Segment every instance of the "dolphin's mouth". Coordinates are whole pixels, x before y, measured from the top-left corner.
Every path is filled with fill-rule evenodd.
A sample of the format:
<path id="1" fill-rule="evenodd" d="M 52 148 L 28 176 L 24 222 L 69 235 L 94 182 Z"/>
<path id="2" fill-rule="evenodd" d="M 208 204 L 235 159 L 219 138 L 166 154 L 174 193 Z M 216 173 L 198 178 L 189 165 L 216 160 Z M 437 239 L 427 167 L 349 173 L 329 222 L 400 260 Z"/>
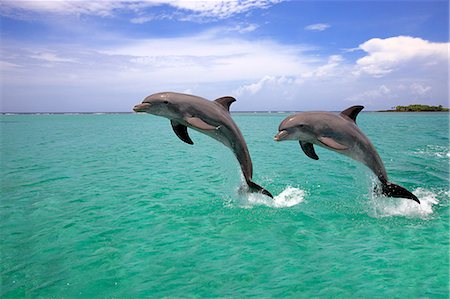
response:
<path id="1" fill-rule="evenodd" d="M 136 112 L 146 112 L 147 110 L 150 106 L 150 104 L 148 103 L 140 103 L 142 104 L 135 105 L 133 109 Z"/>
<path id="2" fill-rule="evenodd" d="M 274 140 L 277 141 L 281 141 L 285 139 L 289 134 L 286 130 L 283 130 L 279 132 L 277 133 L 279 134 L 275 135 Z"/>

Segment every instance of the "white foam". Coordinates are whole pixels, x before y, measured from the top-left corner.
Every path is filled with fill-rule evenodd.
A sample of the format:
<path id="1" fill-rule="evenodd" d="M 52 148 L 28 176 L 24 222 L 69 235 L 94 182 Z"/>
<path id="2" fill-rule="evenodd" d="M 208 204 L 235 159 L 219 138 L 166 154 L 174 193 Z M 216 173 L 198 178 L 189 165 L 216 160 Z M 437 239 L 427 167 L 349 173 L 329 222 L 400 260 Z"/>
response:
<path id="1" fill-rule="evenodd" d="M 417 188 L 412 193 L 420 200 L 421 204 L 419 204 L 414 201 L 409 199 L 384 197 L 374 195 L 372 198 L 371 203 L 373 207 L 374 217 L 383 217 L 402 216 L 411 217 L 428 218 L 433 212 L 433 206 L 439 203 L 437 197 L 438 195 L 428 190 L 421 188 Z"/>
<path id="2" fill-rule="evenodd" d="M 306 195 L 305 191 L 294 187 L 288 186 L 279 195 L 275 195 L 273 199 L 267 196 L 260 193 L 246 193 L 241 195 L 241 200 L 240 204 L 244 207 L 249 208 L 255 206 L 266 206 L 274 208 L 285 208 L 294 206 L 304 201 Z"/>

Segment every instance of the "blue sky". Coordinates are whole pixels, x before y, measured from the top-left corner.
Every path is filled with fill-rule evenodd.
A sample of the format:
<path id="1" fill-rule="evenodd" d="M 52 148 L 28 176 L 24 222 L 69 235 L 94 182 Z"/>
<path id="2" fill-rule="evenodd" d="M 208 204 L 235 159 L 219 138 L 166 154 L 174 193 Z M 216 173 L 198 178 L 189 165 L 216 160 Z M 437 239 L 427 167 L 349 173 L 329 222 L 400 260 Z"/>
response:
<path id="1" fill-rule="evenodd" d="M 308 110 L 342 110 L 351 105 L 362 104 L 369 110 L 385 109 L 398 105 L 417 103 L 448 106 L 449 1 L 276 1 L 266 0 L 222 1 L 175 1 L 163 0 L 141 1 L 68 1 L 64 0 L 42 1 L 1 1 L 0 5 L 1 25 L 1 54 L 0 58 L 1 84 L 1 112 L 111 112 L 128 111 L 147 95 L 162 91 L 174 91 L 195 94 L 212 100 L 225 95 L 235 96 L 238 101 L 231 106 L 234 111 L 268 110 L 277 111 Z"/>

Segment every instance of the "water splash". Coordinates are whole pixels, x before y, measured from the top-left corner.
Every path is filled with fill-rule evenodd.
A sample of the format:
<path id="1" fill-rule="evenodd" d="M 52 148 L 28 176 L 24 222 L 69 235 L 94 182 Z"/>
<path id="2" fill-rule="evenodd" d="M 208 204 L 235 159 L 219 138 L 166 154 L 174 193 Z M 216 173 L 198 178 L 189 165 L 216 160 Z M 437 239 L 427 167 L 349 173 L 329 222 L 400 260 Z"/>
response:
<path id="1" fill-rule="evenodd" d="M 304 201 L 306 195 L 306 191 L 294 187 L 288 186 L 278 195 L 274 196 L 273 199 L 260 193 L 246 193 L 241 195 L 240 201 L 240 205 L 247 208 L 250 208 L 254 206 L 266 206 L 274 208 L 285 208 L 294 206 Z"/>
<path id="2" fill-rule="evenodd" d="M 421 203 L 420 205 L 409 199 L 385 197 L 373 194 L 371 202 L 373 209 L 374 216 L 378 218 L 385 217 L 399 216 L 412 217 L 416 217 L 426 219 L 433 213 L 433 206 L 440 202 L 437 198 L 438 194 L 422 188 L 417 188 L 412 193 L 417 196 Z"/>

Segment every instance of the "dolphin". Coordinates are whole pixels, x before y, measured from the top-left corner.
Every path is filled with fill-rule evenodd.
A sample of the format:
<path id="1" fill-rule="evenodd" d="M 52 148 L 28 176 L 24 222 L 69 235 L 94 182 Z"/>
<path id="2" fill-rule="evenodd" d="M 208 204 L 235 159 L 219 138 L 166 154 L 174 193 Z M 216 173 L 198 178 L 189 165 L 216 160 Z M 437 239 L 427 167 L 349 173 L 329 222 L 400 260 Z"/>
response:
<path id="1" fill-rule="evenodd" d="M 274 137 L 275 141 L 292 140 L 298 140 L 302 149 L 307 156 L 315 160 L 319 159 L 314 149 L 314 144 L 342 154 L 362 163 L 372 170 L 378 178 L 381 183 L 382 192 L 385 196 L 392 197 L 408 198 L 413 200 L 420 204 L 419 199 L 413 194 L 401 186 L 389 182 L 386 170 L 380 157 L 373 145 L 356 124 L 356 118 L 358 114 L 364 107 L 362 106 L 352 106 L 338 114 L 327 112 L 303 112 L 294 114 L 287 117 L 280 123 L 278 134 Z"/>
<path id="2" fill-rule="evenodd" d="M 242 134 L 238 127 L 231 117 L 229 106 L 237 100 L 230 96 L 220 97 L 213 102 L 197 96 L 172 92 L 163 92 L 151 95 L 145 98 L 141 104 L 136 105 L 133 109 L 136 112 L 144 112 L 170 119 L 173 130 L 178 137 L 186 143 L 192 145 L 193 143 L 188 133 L 187 128 L 193 129 L 217 140 L 232 150 L 239 163 L 245 179 L 250 191 L 255 192 L 260 192 L 273 198 L 272 194 L 262 187 L 252 181 L 252 177 L 253 171 L 251 158 L 246 143 Z"/>

